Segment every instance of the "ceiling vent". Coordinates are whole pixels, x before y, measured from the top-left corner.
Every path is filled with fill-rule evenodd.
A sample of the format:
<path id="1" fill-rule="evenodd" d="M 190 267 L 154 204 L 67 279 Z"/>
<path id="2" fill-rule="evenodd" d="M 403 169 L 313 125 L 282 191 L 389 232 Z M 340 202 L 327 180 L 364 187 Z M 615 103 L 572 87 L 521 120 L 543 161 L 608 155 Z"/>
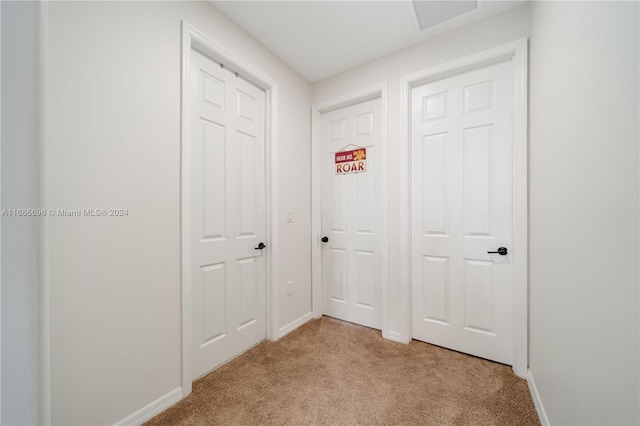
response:
<path id="1" fill-rule="evenodd" d="M 412 2 L 419 28 L 423 31 L 453 18 L 471 11 L 478 8 L 477 0 L 413 0 Z"/>

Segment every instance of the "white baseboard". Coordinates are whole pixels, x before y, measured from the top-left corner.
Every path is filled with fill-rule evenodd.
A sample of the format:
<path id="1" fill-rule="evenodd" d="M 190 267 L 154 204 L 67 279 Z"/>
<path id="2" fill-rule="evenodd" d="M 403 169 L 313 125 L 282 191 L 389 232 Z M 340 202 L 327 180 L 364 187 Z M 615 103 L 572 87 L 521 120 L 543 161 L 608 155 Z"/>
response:
<path id="1" fill-rule="evenodd" d="M 310 320 L 314 318 L 313 312 L 308 312 L 299 318 L 284 326 L 280 328 L 278 334 L 278 339 L 283 337 L 292 331 L 296 329 Z"/>
<path id="2" fill-rule="evenodd" d="M 542 426 L 551 426 L 547 416 L 544 408 L 533 377 L 530 369 L 528 372 L 527 380 L 528 384 L 531 395 Z"/>
<path id="3" fill-rule="evenodd" d="M 399 333 L 394 331 L 389 331 L 387 337 L 385 337 L 389 340 L 400 343 L 407 344 L 411 342 L 411 339 L 407 339 Z"/>
<path id="4" fill-rule="evenodd" d="M 116 423 L 114 426 L 119 426 L 140 425 L 180 401 L 183 397 L 182 387 L 179 387 L 146 406 L 122 420 Z"/>

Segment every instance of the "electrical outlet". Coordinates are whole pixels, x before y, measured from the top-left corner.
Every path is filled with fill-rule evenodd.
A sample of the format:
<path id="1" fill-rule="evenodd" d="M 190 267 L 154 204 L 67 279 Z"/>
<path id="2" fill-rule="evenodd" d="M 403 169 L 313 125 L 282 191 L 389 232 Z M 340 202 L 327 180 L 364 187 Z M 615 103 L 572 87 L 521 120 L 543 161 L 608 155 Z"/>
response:
<path id="1" fill-rule="evenodd" d="M 289 296 L 293 295 L 294 289 L 294 285 L 293 281 L 289 281 L 287 284 L 287 295 Z"/>

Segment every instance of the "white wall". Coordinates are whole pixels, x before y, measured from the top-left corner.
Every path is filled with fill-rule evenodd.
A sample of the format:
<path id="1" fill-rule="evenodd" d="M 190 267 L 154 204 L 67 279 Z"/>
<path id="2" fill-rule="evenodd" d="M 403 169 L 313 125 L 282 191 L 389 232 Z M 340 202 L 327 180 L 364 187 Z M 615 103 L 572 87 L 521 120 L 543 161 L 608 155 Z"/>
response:
<path id="1" fill-rule="evenodd" d="M 1 392 L 2 400 L 0 424 L 29 425 L 38 423 L 39 388 L 38 275 L 38 222 L 35 218 L 2 216 L 1 325 Z M 1 56 L 2 67 L 1 84 L 2 101 L 1 209 L 38 208 L 38 137 L 36 124 L 38 120 L 38 51 L 37 47 L 39 18 L 37 4 L 29 2 L 1 2 Z"/>
<path id="2" fill-rule="evenodd" d="M 527 38 L 529 34 L 529 5 L 525 4 L 489 18 L 408 48 L 318 82 L 312 86 L 312 102 L 315 104 L 382 83 L 388 83 L 388 94 L 389 186 L 389 324 L 390 332 L 395 338 L 407 341 L 411 338 L 406 323 L 402 322 L 403 313 L 400 308 L 400 275 L 401 271 L 400 258 L 400 188 L 403 172 L 400 167 L 401 121 L 400 112 L 400 79 L 409 74 L 473 53 L 523 38 Z"/>
<path id="3" fill-rule="evenodd" d="M 639 49 L 638 2 L 533 2 L 532 8 L 530 67 L 530 368 L 551 424 L 639 424 L 639 417 L 638 238 L 639 227 L 638 204 Z"/>
<path id="4" fill-rule="evenodd" d="M 307 169 L 310 140 L 310 84 L 207 2 L 51 2 L 49 9 L 48 135 L 46 164 L 49 208 L 128 208 L 128 218 L 51 218 L 49 235 L 51 306 L 52 419 L 55 424 L 113 424 L 180 386 L 180 20 L 185 19 L 279 83 L 279 109 L 280 215 L 279 220 L 281 292 L 279 322 L 282 327 L 311 310 L 310 288 L 309 175 L 300 171 Z M 285 282 L 295 281 L 295 295 L 286 297 Z M 286 210 L 294 211 L 294 223 L 286 224 Z"/>

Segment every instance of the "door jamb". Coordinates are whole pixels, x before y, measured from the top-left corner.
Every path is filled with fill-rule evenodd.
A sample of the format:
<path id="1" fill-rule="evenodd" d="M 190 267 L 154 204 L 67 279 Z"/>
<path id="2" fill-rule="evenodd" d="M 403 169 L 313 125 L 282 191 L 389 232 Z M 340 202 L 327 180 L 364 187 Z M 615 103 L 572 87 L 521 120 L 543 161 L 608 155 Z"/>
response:
<path id="1" fill-rule="evenodd" d="M 189 237 L 190 233 L 189 217 L 191 197 L 190 190 L 190 138 L 191 134 L 190 103 L 190 51 L 194 49 L 242 76 L 265 91 L 266 106 L 265 111 L 265 130 L 266 234 L 266 241 L 270 247 L 266 254 L 266 338 L 275 341 L 278 337 L 278 293 L 277 289 L 278 275 L 278 224 L 277 220 L 278 206 L 277 146 L 278 134 L 278 84 L 258 68 L 241 58 L 195 27 L 182 20 L 181 61 L 181 338 L 181 378 L 183 398 L 192 392 L 192 376 L 193 354 L 191 348 L 191 281 L 190 264 L 191 258 Z"/>
<path id="2" fill-rule="evenodd" d="M 321 181 L 322 177 L 321 166 L 321 115 L 327 112 L 366 101 L 381 98 L 381 117 L 382 149 L 385 153 L 383 161 L 383 170 L 388 170 L 388 143 L 387 84 L 384 83 L 313 105 L 311 109 L 312 117 L 311 180 L 311 221 L 312 293 L 312 313 L 314 318 L 320 318 L 322 314 L 322 286 L 321 263 L 321 195 Z M 383 174 L 383 181 L 382 202 L 385 207 L 383 211 L 383 224 L 384 246 L 383 250 L 381 298 L 382 324 L 382 334 L 383 338 L 389 338 L 388 283 L 388 172 Z"/>
<path id="3" fill-rule="evenodd" d="M 514 294 L 513 303 L 514 321 L 513 370 L 518 376 L 526 378 L 528 365 L 528 188 L 527 176 L 528 107 L 528 39 L 523 39 L 474 54 L 406 76 L 401 79 L 401 115 L 402 119 L 401 170 L 407 170 L 402 176 L 400 213 L 401 263 L 401 332 L 406 343 L 412 339 L 412 326 L 411 299 L 412 295 L 411 276 L 411 202 L 410 195 L 411 173 L 410 165 L 411 145 L 410 121 L 411 117 L 411 92 L 412 88 L 496 63 L 512 61 L 513 93 L 513 227 L 513 274 Z"/>

